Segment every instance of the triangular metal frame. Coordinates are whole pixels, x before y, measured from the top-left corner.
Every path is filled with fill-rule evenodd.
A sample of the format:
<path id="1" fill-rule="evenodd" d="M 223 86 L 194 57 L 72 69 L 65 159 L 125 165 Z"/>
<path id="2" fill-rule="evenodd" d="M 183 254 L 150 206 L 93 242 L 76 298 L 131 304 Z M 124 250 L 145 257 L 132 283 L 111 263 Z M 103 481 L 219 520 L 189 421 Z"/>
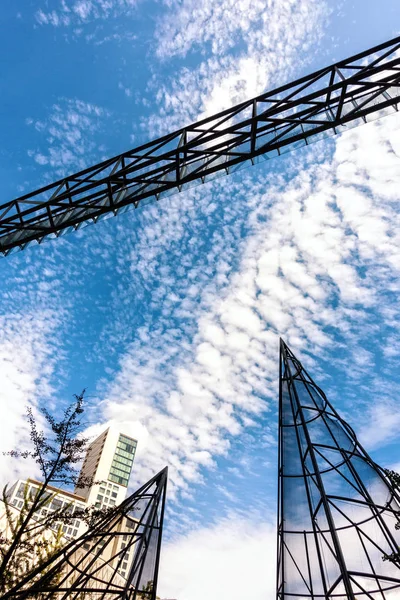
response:
<path id="1" fill-rule="evenodd" d="M 278 463 L 277 600 L 331 598 L 337 600 L 359 599 L 387 600 L 400 597 L 400 570 L 397 564 L 383 558 L 399 551 L 400 533 L 395 527 L 399 520 L 400 498 L 380 467 L 376 465 L 361 445 L 352 429 L 339 415 L 329 401 L 285 343 L 280 340 L 279 428 Z"/>
<path id="2" fill-rule="evenodd" d="M 2 600 L 10 599 L 21 600 L 34 598 L 64 600 L 103 600 L 108 599 L 119 600 L 156 600 L 157 585 L 165 503 L 168 471 L 166 467 L 99 521 L 80 537 L 68 543 L 50 559 L 32 572 L 3 596 Z M 127 570 L 123 576 L 122 568 L 127 563 Z"/>

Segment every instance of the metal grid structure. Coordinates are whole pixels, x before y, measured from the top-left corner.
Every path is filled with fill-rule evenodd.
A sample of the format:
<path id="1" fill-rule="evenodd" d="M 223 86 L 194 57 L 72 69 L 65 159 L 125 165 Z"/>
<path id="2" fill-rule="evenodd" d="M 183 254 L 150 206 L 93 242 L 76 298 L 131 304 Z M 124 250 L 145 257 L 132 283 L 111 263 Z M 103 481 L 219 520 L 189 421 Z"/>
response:
<path id="1" fill-rule="evenodd" d="M 68 543 L 61 550 L 26 577 L 16 586 L 3 595 L 2 600 L 42 599 L 71 600 L 156 600 L 156 595 L 167 481 L 167 466 L 121 504 L 113 509 L 102 519 L 79 538 Z M 124 562 L 129 565 L 127 575 L 121 575 Z"/>
<path id="2" fill-rule="evenodd" d="M 181 190 L 196 183 L 205 182 L 220 174 L 230 173 L 247 164 L 254 164 L 260 157 L 268 159 L 310 143 L 330 134 L 335 134 L 397 110 L 397 103 L 400 98 L 400 36 L 390 41 L 325 68 L 205 119 L 53 183 L 0 206 L 0 253 L 6 254 L 15 249 L 22 249 L 33 240 L 40 242 L 48 236 L 57 237 L 80 226 L 118 213 Z"/>
<path id="3" fill-rule="evenodd" d="M 400 532 L 394 529 L 400 515 L 400 499 L 380 468 L 374 463 L 358 441 L 351 427 L 341 418 L 289 348 L 281 340 L 280 357 L 279 455 L 278 496 L 278 545 L 277 600 L 285 600 L 326 598 L 335 600 L 362 599 L 386 600 L 400 598 L 400 569 L 396 564 L 383 558 L 399 551 Z"/>

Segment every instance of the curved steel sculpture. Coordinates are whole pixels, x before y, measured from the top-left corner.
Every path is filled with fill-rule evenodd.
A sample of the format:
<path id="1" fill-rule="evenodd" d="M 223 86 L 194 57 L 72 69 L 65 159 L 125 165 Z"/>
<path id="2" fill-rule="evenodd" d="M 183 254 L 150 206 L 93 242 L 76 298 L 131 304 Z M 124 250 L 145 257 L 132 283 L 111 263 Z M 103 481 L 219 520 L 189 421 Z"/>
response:
<path id="1" fill-rule="evenodd" d="M 59 551 L 4 594 L 1 600 L 51 600 L 156 600 L 156 596 L 167 480 L 167 466 L 121 504 L 117 506 L 80 537 L 68 543 Z"/>
<path id="2" fill-rule="evenodd" d="M 279 459 L 278 524 L 278 551 L 277 600 L 314 599 L 321 598 L 340 600 L 372 599 L 386 600 L 400 598 L 400 570 L 398 563 L 383 559 L 399 552 L 400 533 L 395 527 L 400 517 L 400 499 L 383 472 L 373 461 L 361 445 L 351 427 L 340 417 L 326 397 L 285 343 L 281 340 L 280 357 Z"/>

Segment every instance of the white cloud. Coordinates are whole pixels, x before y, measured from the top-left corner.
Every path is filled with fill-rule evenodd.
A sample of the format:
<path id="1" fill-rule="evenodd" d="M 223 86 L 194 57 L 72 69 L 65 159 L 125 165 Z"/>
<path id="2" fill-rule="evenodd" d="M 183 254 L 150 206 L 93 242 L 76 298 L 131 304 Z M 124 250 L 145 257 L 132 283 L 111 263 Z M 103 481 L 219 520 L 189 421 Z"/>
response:
<path id="1" fill-rule="evenodd" d="M 70 17 L 66 14 L 60 14 L 53 10 L 54 11 L 44 12 L 41 8 L 36 12 L 35 16 L 37 23 L 41 25 L 51 25 L 54 27 L 64 26 L 68 26 L 70 22 Z"/>
<path id="2" fill-rule="evenodd" d="M 13 450 L 30 450 L 29 430 L 26 418 L 26 410 L 29 406 L 35 415 L 40 429 L 43 420 L 37 410 L 38 404 L 45 399 L 49 399 L 52 390 L 50 382 L 55 360 L 53 353 L 54 347 L 50 340 L 53 335 L 56 321 L 51 311 L 44 311 L 33 314 L 6 315 L 0 319 L 0 404 L 2 408 L 2 418 L 0 424 L 0 470 L 2 484 L 12 483 L 15 478 L 38 475 L 38 466 L 29 460 L 9 458 L 1 453 Z"/>
<path id="3" fill-rule="evenodd" d="M 242 514 L 232 513 L 229 517 L 213 526 L 204 526 L 163 545 L 158 592 L 163 597 L 185 600 L 198 600 L 224 598 L 231 600 L 241 600 L 246 597 L 256 600 L 273 598 L 275 590 L 276 539 L 275 526 L 267 522 L 260 516 L 253 521 Z"/>
<path id="4" fill-rule="evenodd" d="M 20 253 L 7 257 L 2 263 L 2 275 L 7 284 L 0 287 L 2 313 L 0 320 L 0 402 L 3 418 L 0 424 L 0 487 L 7 482 L 12 482 L 18 476 L 38 476 L 38 465 L 25 460 L 15 460 L 1 454 L 14 449 L 23 450 L 31 447 L 26 419 L 26 408 L 31 407 L 39 425 L 46 430 L 46 424 L 39 410 L 43 405 L 57 418 L 65 406 L 65 399 L 60 391 L 66 379 L 65 361 L 67 354 L 68 338 L 65 334 L 74 318 L 71 309 L 74 302 L 79 302 L 79 295 L 74 294 L 77 261 L 68 264 L 65 254 L 67 245 L 61 239 L 56 246 L 48 244 L 35 248 L 32 253 Z M 84 386 L 82 388 L 73 390 L 79 393 Z M 81 267 L 80 274 L 85 270 Z"/>
<path id="5" fill-rule="evenodd" d="M 164 73 L 161 81 L 155 76 L 150 85 L 150 91 L 154 91 L 160 110 L 141 124 L 154 136 L 165 133 L 188 123 L 216 113 L 235 104 L 260 94 L 268 88 L 285 83 L 311 59 L 322 36 L 329 11 L 326 3 L 313 0 L 300 0 L 259 2 L 222 0 L 217 3 L 206 0 L 200 3 L 193 0 L 168 3 L 169 13 L 160 16 L 156 34 L 157 54 L 163 60 L 176 55 L 184 56 L 192 48 L 207 49 L 207 58 L 202 60 L 194 67 L 183 67 L 169 84 L 165 83 Z"/>
<path id="6" fill-rule="evenodd" d="M 296 351 L 320 354 L 320 361 L 306 360 L 311 372 L 316 367 L 316 380 L 323 383 L 321 359 L 327 356 L 354 383 L 361 381 L 374 359 L 365 344 L 371 335 L 365 310 L 374 309 L 375 318 L 384 326 L 390 310 L 397 310 L 383 291 L 399 279 L 399 228 L 395 188 L 389 193 L 385 182 L 400 175 L 400 163 L 388 174 L 369 170 L 369 153 L 349 150 L 353 145 L 373 148 L 378 163 L 392 150 L 381 141 L 400 127 L 396 116 L 379 124 L 371 124 L 339 138 L 332 157 L 325 146 L 317 145 L 285 164 L 291 180 L 276 178 L 265 181 L 265 171 L 258 181 L 256 169 L 232 179 L 224 179 L 210 187 L 202 187 L 142 211 L 140 233 L 133 239 L 129 276 L 116 292 L 115 301 L 119 307 L 134 294 L 140 303 L 140 289 L 152 290 L 146 310 L 149 320 L 136 334 L 134 343 L 129 344 L 114 380 L 101 392 L 103 417 L 129 429 L 131 423 L 140 422 L 146 433 L 146 442 L 138 453 L 136 476 L 141 481 L 166 464 L 170 464 L 171 492 L 187 492 L 191 483 L 203 481 L 201 463 L 192 459 L 196 453 L 208 453 L 211 462 L 228 453 L 230 441 L 255 422 L 259 424 L 276 403 L 278 339 L 282 335 Z M 362 188 L 349 180 L 344 183 L 341 165 L 350 162 L 363 179 Z M 220 197 L 220 214 L 206 212 L 208 196 L 211 203 Z M 343 350 L 333 359 L 330 349 L 334 339 Z M 204 233 L 211 224 L 213 233 L 205 251 Z M 359 429 L 369 419 L 365 410 L 360 413 Z M 391 420 L 390 435 L 395 435 L 397 422 Z M 387 431 L 387 412 L 379 416 Z M 223 203 L 225 197 L 235 197 L 235 203 Z M 352 407 L 359 412 L 361 396 Z M 242 238 L 241 230 L 245 225 L 249 233 Z M 122 313 L 123 323 L 129 319 Z"/>
<path id="7" fill-rule="evenodd" d="M 170 10 L 159 19 L 158 30 L 156 34 L 158 55 L 163 58 L 178 55 L 184 56 L 194 48 L 201 49 L 205 44 L 209 44 L 208 49 L 212 55 L 218 56 L 238 46 L 239 41 L 248 45 L 250 55 L 263 48 L 265 52 L 280 52 L 287 40 L 282 40 L 282 33 L 289 34 L 289 25 L 297 18 L 299 27 L 303 33 L 301 47 L 303 51 L 311 47 L 312 42 L 308 34 L 315 36 L 315 23 L 320 19 L 326 19 L 328 9 L 324 3 L 304 0 L 290 0 L 284 3 L 271 0 L 265 1 L 261 0 L 225 0 L 218 2 L 207 0 L 196 2 L 192 0 L 164 2 Z"/>
<path id="8" fill-rule="evenodd" d="M 104 150 L 104 146 L 98 144 L 95 137 L 98 132 L 103 130 L 110 113 L 99 106 L 76 99 L 60 98 L 57 103 L 52 106 L 49 116 L 45 120 L 37 121 L 30 119 L 26 122 L 44 137 L 47 145 L 47 151 L 33 150 L 28 150 L 28 154 L 41 166 L 46 165 L 46 181 L 48 182 L 76 171 L 86 168 L 99 157 L 99 151 Z"/>
<path id="9" fill-rule="evenodd" d="M 399 254 L 399 226 L 397 184 L 400 173 L 397 157 L 399 122 L 395 118 L 355 130 L 338 140 L 333 158 L 321 143 L 286 160 L 284 175 L 275 166 L 245 173 L 146 207 L 125 225 L 121 218 L 117 226 L 118 246 L 125 249 L 118 258 L 112 299 L 113 315 L 99 336 L 98 357 L 124 344 L 126 348 L 112 382 L 99 382 L 100 401 L 93 419 L 114 423 L 139 439 L 135 478 L 142 481 L 169 463 L 172 495 L 190 492 L 193 483 L 202 484 L 204 468 L 215 468 L 218 457 L 227 456 L 231 440 L 276 407 L 278 337 L 282 335 L 298 351 L 321 353 L 316 374 L 321 374 L 321 359 L 332 356 L 331 345 L 334 338 L 343 351 L 333 365 L 348 371 L 353 383 L 361 380 L 372 358 L 361 351 L 369 335 L 368 309 L 374 308 L 379 324 L 396 323 L 398 311 L 384 292 L 398 286 Z M 250 33 L 245 22 L 238 25 L 243 48 L 236 57 L 228 53 L 230 41 L 217 27 L 227 28 L 229 2 L 215 8 L 207 3 L 198 39 L 184 16 L 196 8 L 191 2 L 184 3 L 181 14 L 173 3 L 164 38 L 157 50 L 161 58 L 183 55 L 199 43 L 210 44 L 216 53 L 192 70 L 183 69 L 170 85 L 153 81 L 161 111 L 149 121 L 154 135 L 258 93 L 269 86 L 287 79 L 313 55 L 304 53 L 304 39 L 317 46 L 327 14 L 327 4 L 306 0 L 285 6 L 280 2 L 269 2 L 269 10 Z M 83 134 L 95 132 L 105 115 L 99 107 L 67 100 L 61 107 L 57 105 L 47 120 L 34 124 L 49 137 L 49 152 L 32 153 L 38 163 L 46 161 L 61 173 L 89 162 L 94 143 Z M 396 426 L 383 410 L 379 417 L 388 432 L 395 436 Z M 242 19 L 258 20 L 262 7 L 256 3 Z M 394 356 L 399 331 L 395 329 L 386 356 Z M 98 230 L 100 257 L 107 227 Z M 264 440 L 271 446 L 274 438 L 270 436 Z"/>
<path id="10" fill-rule="evenodd" d="M 132 91 L 129 87 L 125 87 L 122 82 L 119 82 L 118 87 L 121 91 L 122 90 L 127 97 L 131 97 L 132 95 Z"/>
<path id="11" fill-rule="evenodd" d="M 59 0 L 57 9 L 51 11 L 47 11 L 40 8 L 35 14 L 35 20 L 40 25 L 50 25 L 54 27 L 65 27 L 72 26 L 76 27 L 75 32 L 80 33 L 78 27 L 97 20 L 104 20 L 123 15 L 130 14 L 136 4 L 136 0 Z"/>
<path id="12" fill-rule="evenodd" d="M 377 402 L 368 407 L 367 414 L 367 422 L 361 427 L 357 433 L 361 443 L 370 451 L 374 450 L 399 439 L 400 433 L 400 415 L 397 406 L 397 401 L 392 397 L 386 395 L 388 394 L 379 394 L 377 397 Z"/>

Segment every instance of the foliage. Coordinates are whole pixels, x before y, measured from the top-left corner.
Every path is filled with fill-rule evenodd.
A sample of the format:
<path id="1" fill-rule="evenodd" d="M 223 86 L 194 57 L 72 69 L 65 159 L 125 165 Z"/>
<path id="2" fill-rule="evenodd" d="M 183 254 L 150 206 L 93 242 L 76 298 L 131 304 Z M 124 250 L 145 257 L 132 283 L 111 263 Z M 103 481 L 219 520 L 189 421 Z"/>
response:
<path id="1" fill-rule="evenodd" d="M 139 597 L 143 600 L 148 600 L 152 598 L 153 592 L 154 584 L 153 580 L 149 580 L 145 586 L 144 584 L 142 588 L 142 592 Z M 159 596 L 156 596 L 156 600 L 160 600 Z"/>
<path id="2" fill-rule="evenodd" d="M 48 529 L 43 524 L 32 519 L 26 527 L 24 533 L 16 545 L 12 556 L 3 572 L 1 580 L 1 592 L 9 590 L 30 573 L 33 567 L 41 567 L 62 545 L 62 529 L 60 524 L 55 529 Z M 3 535 L 0 541 L 0 553 L 3 564 L 10 548 L 14 543 L 29 512 L 32 502 L 28 495 L 28 484 L 25 488 L 22 508 L 18 512 L 9 505 L 7 485 L 3 491 L 3 502 L 5 509 L 6 529 L 7 535 Z M 47 506 L 51 500 L 51 496 L 43 499 L 38 509 Z"/>
<path id="3" fill-rule="evenodd" d="M 392 487 L 396 492 L 400 492 L 400 474 L 392 470 L 386 469 L 384 471 Z M 400 548 L 398 551 L 394 552 L 389 555 L 384 555 L 383 558 L 384 561 L 387 560 L 395 564 L 400 568 Z M 400 529 L 400 512 L 395 516 L 397 516 L 397 522 L 395 525 L 395 529 L 398 530 Z"/>
<path id="4" fill-rule="evenodd" d="M 5 533 L 0 538 L 0 592 L 5 592 L 15 585 L 59 550 L 65 541 L 62 531 L 62 525 L 70 523 L 75 519 L 83 519 L 89 526 L 105 511 L 90 507 L 77 511 L 63 509 L 47 510 L 57 494 L 49 486 L 53 485 L 62 486 L 78 485 L 81 489 L 94 483 L 90 478 L 83 478 L 78 475 L 75 467 L 82 459 L 87 443 L 87 439 L 79 435 L 83 410 L 84 391 L 79 395 L 75 395 L 72 403 L 64 412 L 60 420 L 56 420 L 46 408 L 42 410 L 50 432 L 49 436 L 38 429 L 35 417 L 31 409 L 27 408 L 27 417 L 30 428 L 32 451 L 23 451 L 13 450 L 5 454 L 17 459 L 32 458 L 39 466 L 43 480 L 35 494 L 29 493 L 26 485 L 21 511 L 16 510 L 9 502 L 10 492 L 6 485 L 3 491 L 3 500 L 5 511 Z"/>
<path id="5" fill-rule="evenodd" d="M 396 491 L 400 491 L 400 474 L 392 470 L 386 469 L 385 470 L 385 474 L 389 480 L 389 481 L 392 486 Z M 400 527 L 400 523 L 397 523 L 396 528 L 399 529 Z"/>

